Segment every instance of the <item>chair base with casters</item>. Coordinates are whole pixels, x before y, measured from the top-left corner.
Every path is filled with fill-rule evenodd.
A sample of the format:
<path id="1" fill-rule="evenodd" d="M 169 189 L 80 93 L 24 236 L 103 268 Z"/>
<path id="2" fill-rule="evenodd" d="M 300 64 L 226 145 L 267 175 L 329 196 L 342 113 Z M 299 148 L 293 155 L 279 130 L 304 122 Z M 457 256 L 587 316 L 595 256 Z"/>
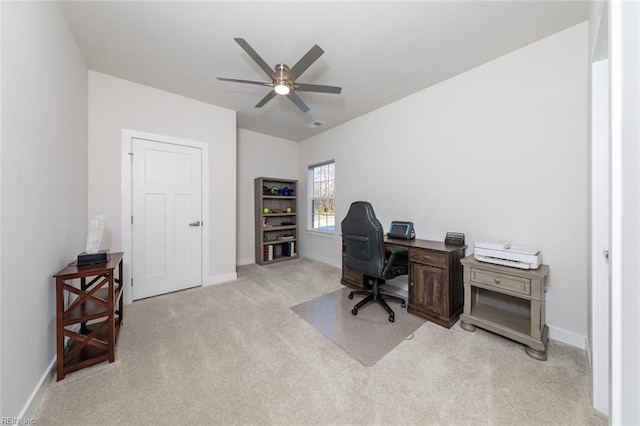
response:
<path id="1" fill-rule="evenodd" d="M 376 302 L 383 306 L 389 316 L 388 321 L 393 323 L 395 320 L 395 313 L 389 306 L 386 301 L 388 300 L 400 303 L 402 308 L 406 308 L 406 302 L 403 298 L 387 294 L 380 293 L 379 288 L 379 279 L 369 279 L 372 286 L 372 291 L 351 291 L 348 296 L 349 299 L 353 299 L 354 295 L 364 295 L 366 297 L 355 305 L 351 312 L 353 315 L 357 315 L 359 309 L 371 302 Z"/>

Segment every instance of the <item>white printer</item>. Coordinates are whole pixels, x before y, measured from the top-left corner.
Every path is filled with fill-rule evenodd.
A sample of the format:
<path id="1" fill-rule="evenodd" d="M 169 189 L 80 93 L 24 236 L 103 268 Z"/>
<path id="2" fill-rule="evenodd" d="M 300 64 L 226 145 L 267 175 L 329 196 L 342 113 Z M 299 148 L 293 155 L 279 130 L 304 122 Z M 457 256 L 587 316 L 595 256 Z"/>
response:
<path id="1" fill-rule="evenodd" d="M 498 242 L 474 242 L 474 258 L 479 261 L 491 263 L 524 269 L 538 269 L 542 262 L 542 255 L 540 251 L 532 248 L 512 246 L 508 243 Z"/>

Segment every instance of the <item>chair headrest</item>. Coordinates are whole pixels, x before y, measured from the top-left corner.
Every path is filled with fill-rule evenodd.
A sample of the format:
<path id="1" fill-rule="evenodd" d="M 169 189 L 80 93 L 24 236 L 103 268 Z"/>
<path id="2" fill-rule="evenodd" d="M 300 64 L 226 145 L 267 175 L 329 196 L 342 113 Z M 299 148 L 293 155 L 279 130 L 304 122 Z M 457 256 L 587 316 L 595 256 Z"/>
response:
<path id="1" fill-rule="evenodd" d="M 350 217 L 365 220 L 377 220 L 375 212 L 370 202 L 364 201 L 357 201 L 352 203 L 347 214 L 347 217 Z"/>

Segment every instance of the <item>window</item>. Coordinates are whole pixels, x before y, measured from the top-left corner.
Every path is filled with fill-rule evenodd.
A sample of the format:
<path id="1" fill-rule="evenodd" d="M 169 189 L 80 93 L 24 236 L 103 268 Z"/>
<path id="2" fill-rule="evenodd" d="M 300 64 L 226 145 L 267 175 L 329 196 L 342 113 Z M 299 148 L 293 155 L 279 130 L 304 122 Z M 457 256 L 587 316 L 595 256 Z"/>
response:
<path id="1" fill-rule="evenodd" d="M 335 164 L 333 159 L 332 161 L 309 166 L 310 201 L 311 223 L 310 230 L 334 233 L 335 229 L 335 209 L 334 205 L 335 189 Z"/>

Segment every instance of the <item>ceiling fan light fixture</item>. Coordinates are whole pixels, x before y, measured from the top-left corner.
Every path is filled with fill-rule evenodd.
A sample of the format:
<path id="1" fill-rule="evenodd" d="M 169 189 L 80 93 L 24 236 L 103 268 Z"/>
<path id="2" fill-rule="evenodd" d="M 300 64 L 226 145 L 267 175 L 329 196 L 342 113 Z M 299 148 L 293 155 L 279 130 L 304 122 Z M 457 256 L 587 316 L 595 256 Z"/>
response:
<path id="1" fill-rule="evenodd" d="M 274 86 L 274 90 L 277 94 L 282 95 L 287 95 L 290 93 L 291 89 L 290 85 L 288 82 L 284 81 L 277 81 L 275 85 Z"/>

